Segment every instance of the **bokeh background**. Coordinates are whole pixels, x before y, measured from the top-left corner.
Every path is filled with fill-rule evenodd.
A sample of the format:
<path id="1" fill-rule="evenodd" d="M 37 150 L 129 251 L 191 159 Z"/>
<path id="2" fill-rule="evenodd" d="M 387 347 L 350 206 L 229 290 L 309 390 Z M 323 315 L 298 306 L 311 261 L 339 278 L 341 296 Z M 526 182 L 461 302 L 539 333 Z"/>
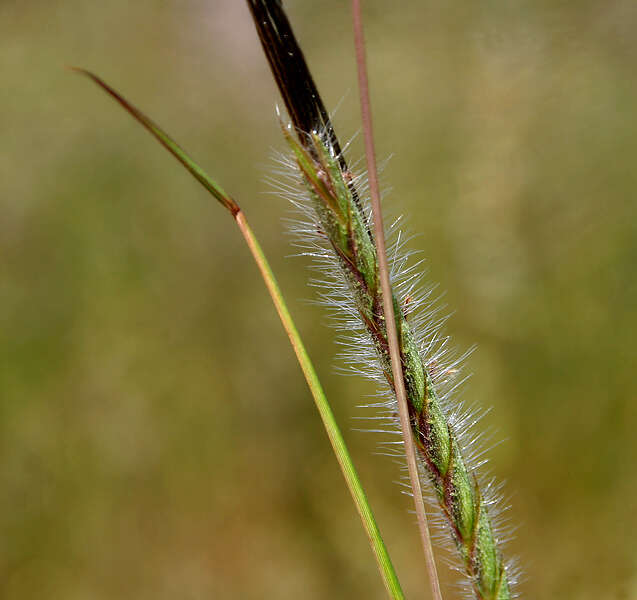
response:
<path id="1" fill-rule="evenodd" d="M 0 0 L 0 598 L 12 599 L 384 598 L 370 551 L 302 377 L 268 297 L 232 220 L 152 139 L 96 87 L 63 67 L 78 64 L 99 73 L 168 129 L 243 205 L 275 269 L 346 436 L 409 598 L 429 597 L 410 502 L 397 485 L 398 469 L 388 458 L 374 456 L 380 437 L 355 431 L 369 384 L 333 373 L 336 347 L 321 309 L 308 303 L 307 262 L 294 258 L 282 222 L 289 208 L 262 181 L 271 171 L 270 154 L 283 147 L 273 107 L 279 100 L 246 7 L 239 0 L 41 1 Z M 462 397 L 492 410 L 483 425 L 498 430 L 489 466 L 506 484 L 510 520 L 519 527 L 508 552 L 519 556 L 527 577 L 519 589 L 525 598 L 637 599 L 636 455 L 637 211 L 637 9 L 633 0 L 503 2 L 408 0 L 394 4 L 372 0 L 365 3 L 378 154 L 393 157 L 384 172 L 390 212 L 407 214 L 413 248 L 423 250 L 432 280 L 439 281 L 454 314 L 446 328 L 461 349 L 478 344 L 466 367 L 474 375 Z M 335 122 L 345 139 L 360 128 L 349 7 L 344 2 L 289 0 L 289 14 L 328 106 L 340 105 Z M 445 587 L 454 580 L 443 567 Z"/>

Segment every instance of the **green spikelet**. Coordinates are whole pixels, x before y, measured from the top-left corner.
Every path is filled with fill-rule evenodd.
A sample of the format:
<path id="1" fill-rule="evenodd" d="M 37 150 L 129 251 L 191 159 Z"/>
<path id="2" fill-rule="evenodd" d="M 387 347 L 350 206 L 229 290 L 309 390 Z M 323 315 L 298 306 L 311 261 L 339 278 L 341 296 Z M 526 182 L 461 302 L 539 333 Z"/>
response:
<path id="1" fill-rule="evenodd" d="M 419 455 L 433 485 L 442 511 L 449 525 L 466 573 L 472 584 L 475 596 L 478 600 L 506 600 L 511 598 L 507 574 L 496 543 L 486 506 L 475 477 L 467 469 L 459 444 L 443 413 L 432 376 L 422 358 L 407 320 L 400 308 L 399 299 L 394 296 L 393 301 L 399 334 L 403 372 L 409 403 L 410 418 Z M 355 202 L 345 176 L 324 138 L 315 133 L 307 136 L 300 134 L 301 144 L 284 127 L 284 134 L 291 149 L 321 226 L 331 245 L 352 295 L 356 309 L 372 340 L 388 383 L 393 387 L 385 324 L 382 315 L 382 299 L 374 241 L 359 203 Z"/>
<path id="2" fill-rule="evenodd" d="M 386 381 L 393 392 L 394 388 L 388 345 L 375 244 L 359 196 L 328 115 L 295 37 L 280 0 L 247 0 L 261 43 L 286 106 L 293 127 L 283 129 L 318 222 L 321 237 L 325 236 L 348 288 L 348 295 L 373 345 Z M 484 499 L 474 475 L 468 470 L 457 439 L 444 414 L 434 383 L 435 377 L 421 355 L 414 335 L 401 308 L 400 300 L 393 292 L 393 304 L 399 338 L 404 380 L 408 398 L 409 414 L 420 461 L 432 484 L 443 515 L 451 531 L 476 600 L 507 600 L 511 598 L 509 577 L 498 549 Z"/>

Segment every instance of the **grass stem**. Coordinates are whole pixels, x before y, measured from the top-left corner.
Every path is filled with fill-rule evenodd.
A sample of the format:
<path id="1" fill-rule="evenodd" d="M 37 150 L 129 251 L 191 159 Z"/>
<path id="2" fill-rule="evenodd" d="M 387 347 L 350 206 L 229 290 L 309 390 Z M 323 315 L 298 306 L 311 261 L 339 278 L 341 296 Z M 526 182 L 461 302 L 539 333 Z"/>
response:
<path id="1" fill-rule="evenodd" d="M 390 597 L 398 599 L 404 598 L 399 582 L 367 499 L 339 428 L 311 361 L 285 303 L 277 283 L 267 261 L 242 212 L 240 210 L 235 217 L 237 223 L 258 266 L 286 332 L 294 349 L 330 441 L 367 534 L 371 546 L 375 555 L 385 586 Z"/>
<path id="2" fill-rule="evenodd" d="M 345 442 L 315 370 L 288 309 L 280 289 L 263 251 L 238 204 L 161 128 L 96 75 L 86 70 L 74 67 L 73 70 L 88 77 L 111 96 L 155 137 L 232 215 L 257 265 L 295 353 L 322 420 L 325 429 L 367 535 L 388 595 L 395 600 L 403 600 L 404 596 L 399 581 Z"/>
<path id="3" fill-rule="evenodd" d="M 431 541 L 416 458 L 404 378 L 393 304 L 393 295 L 390 281 L 380 195 L 378 181 L 366 60 L 365 43 L 361 12 L 360 0 L 352 0 L 354 35 L 363 131 L 376 246 L 383 303 L 383 313 L 385 318 L 390 358 L 404 446 L 412 492 L 432 595 L 435 600 L 442 600 L 442 596 Z"/>

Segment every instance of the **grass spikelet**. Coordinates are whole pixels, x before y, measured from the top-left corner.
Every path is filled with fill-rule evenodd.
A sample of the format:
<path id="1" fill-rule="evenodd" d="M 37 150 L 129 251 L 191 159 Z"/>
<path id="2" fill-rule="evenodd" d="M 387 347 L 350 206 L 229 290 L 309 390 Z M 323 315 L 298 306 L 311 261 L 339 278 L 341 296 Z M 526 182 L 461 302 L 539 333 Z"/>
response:
<path id="1" fill-rule="evenodd" d="M 419 300 L 411 299 L 406 305 L 405 296 L 394 293 L 392 298 L 397 321 L 404 379 L 409 403 L 410 419 L 421 464 L 434 488 L 435 496 L 459 553 L 462 564 L 477 598 L 481 600 L 503 600 L 511 597 L 510 580 L 498 547 L 498 537 L 494 532 L 492 510 L 493 494 L 481 491 L 475 465 L 480 463 L 480 455 L 468 460 L 463 457 L 463 450 L 479 447 L 480 437 L 471 438 L 470 427 L 476 420 L 472 412 L 449 411 L 449 399 L 459 384 L 454 378 L 460 362 L 450 357 L 447 338 L 440 338 L 440 320 L 436 311 L 419 310 Z M 321 295 L 324 303 L 338 309 L 345 316 L 339 326 L 345 330 L 359 329 L 347 343 L 350 350 L 348 364 L 358 366 L 362 362 L 367 375 L 384 384 L 392 395 L 391 401 L 381 403 L 391 415 L 396 412 L 386 327 L 380 307 L 382 300 L 378 276 L 378 266 L 373 240 L 364 225 L 366 216 L 358 211 L 335 160 L 317 133 L 309 136 L 318 157 L 313 163 L 310 153 L 285 129 L 286 138 L 295 156 L 297 168 L 307 192 L 307 198 L 315 212 L 315 236 L 319 239 L 309 252 L 333 270 L 335 266 L 342 279 L 340 288 L 334 286 L 334 278 L 330 279 Z M 425 325 L 423 334 L 417 336 L 410 322 L 410 312 L 420 312 Z M 334 256 L 317 250 L 322 242 L 326 242 Z M 365 347 L 365 336 L 371 346 L 361 360 L 361 348 Z M 402 282 L 403 286 L 411 283 L 412 274 L 407 271 Z M 422 300 L 425 308 L 430 300 L 426 292 Z"/>
<path id="2" fill-rule="evenodd" d="M 339 327 L 353 333 L 345 347 L 351 351 L 347 365 L 363 365 L 363 372 L 377 381 L 389 394 L 381 403 L 395 422 L 396 404 L 387 329 L 383 315 L 378 257 L 371 228 L 368 203 L 362 192 L 361 177 L 350 172 L 315 86 L 279 2 L 249 0 L 262 43 L 293 123 L 282 130 L 292 155 L 290 163 L 297 173 L 280 188 L 301 210 L 307 221 L 297 229 L 308 254 L 314 257 L 327 279 L 318 285 L 322 302 L 338 309 L 341 315 Z M 420 295 L 416 291 L 418 274 L 402 252 L 404 239 L 398 234 L 389 259 L 393 266 L 391 300 L 395 314 L 403 378 L 408 400 L 409 418 L 415 441 L 422 476 L 430 482 L 445 530 L 450 532 L 466 583 L 463 590 L 476 600 L 507 600 L 512 598 L 513 573 L 505 564 L 501 552 L 501 535 L 494 523 L 495 486 L 481 481 L 476 465 L 481 460 L 475 449 L 480 435 L 472 437 L 471 430 L 476 420 L 471 413 L 451 406 L 450 397 L 456 389 L 459 362 L 448 349 L 448 339 L 442 336 L 440 316 L 430 288 Z"/>

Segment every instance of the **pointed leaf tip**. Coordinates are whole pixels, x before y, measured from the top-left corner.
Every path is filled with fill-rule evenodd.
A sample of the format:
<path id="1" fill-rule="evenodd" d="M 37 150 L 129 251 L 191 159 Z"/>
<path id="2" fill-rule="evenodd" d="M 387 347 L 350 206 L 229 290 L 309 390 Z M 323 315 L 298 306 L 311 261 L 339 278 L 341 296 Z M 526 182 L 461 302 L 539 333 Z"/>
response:
<path id="1" fill-rule="evenodd" d="M 158 140 L 216 199 L 235 217 L 240 210 L 238 204 L 222 189 L 220 185 L 205 172 L 166 132 L 97 75 L 81 67 L 69 66 L 70 70 L 85 76 L 89 78 L 113 98 Z"/>

